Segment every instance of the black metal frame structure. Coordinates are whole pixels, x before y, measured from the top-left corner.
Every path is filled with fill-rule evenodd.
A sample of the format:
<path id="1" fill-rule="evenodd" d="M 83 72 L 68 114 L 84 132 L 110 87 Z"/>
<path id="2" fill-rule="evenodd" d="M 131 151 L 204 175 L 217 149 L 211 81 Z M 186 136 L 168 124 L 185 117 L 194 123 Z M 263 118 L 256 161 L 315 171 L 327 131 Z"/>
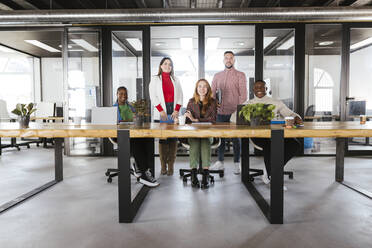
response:
<path id="1" fill-rule="evenodd" d="M 63 138 L 56 138 L 54 139 L 55 145 L 54 144 L 55 156 L 55 163 L 54 167 L 55 171 L 55 179 L 44 184 L 8 202 L 0 206 L 0 214 L 5 211 L 17 205 L 18 204 L 23 202 L 37 194 L 45 190 L 63 180 L 63 155 L 62 150 Z"/>

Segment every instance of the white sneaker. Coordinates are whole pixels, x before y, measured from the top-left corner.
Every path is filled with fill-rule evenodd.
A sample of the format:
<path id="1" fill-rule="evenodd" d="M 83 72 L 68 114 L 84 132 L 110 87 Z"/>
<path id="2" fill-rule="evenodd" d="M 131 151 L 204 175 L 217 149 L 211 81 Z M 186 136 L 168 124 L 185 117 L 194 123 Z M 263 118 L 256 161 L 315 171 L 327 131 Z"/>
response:
<path id="1" fill-rule="evenodd" d="M 211 166 L 210 166 L 209 170 L 224 170 L 224 162 L 222 161 L 217 161 Z"/>
<path id="2" fill-rule="evenodd" d="M 234 172 L 232 172 L 236 175 L 239 175 L 241 171 L 241 163 L 239 162 L 235 162 L 234 165 Z"/>
<path id="3" fill-rule="evenodd" d="M 130 157 L 130 170 L 131 174 L 135 176 L 136 178 L 140 178 L 142 174 L 138 167 L 137 166 L 135 159 L 132 157 Z"/>
<path id="4" fill-rule="evenodd" d="M 265 184 L 269 184 L 270 182 L 270 178 L 268 177 L 266 169 L 264 167 L 263 172 L 263 174 L 261 178 L 262 180 Z"/>

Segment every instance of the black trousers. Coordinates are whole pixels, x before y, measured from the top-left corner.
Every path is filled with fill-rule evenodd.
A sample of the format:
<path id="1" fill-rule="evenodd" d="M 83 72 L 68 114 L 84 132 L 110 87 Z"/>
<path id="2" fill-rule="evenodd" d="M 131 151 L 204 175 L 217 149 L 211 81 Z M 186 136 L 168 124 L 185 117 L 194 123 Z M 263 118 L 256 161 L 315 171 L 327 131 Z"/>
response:
<path id="1" fill-rule="evenodd" d="M 252 141 L 258 146 L 262 148 L 263 148 L 264 157 L 264 161 L 266 169 L 267 172 L 270 177 L 271 173 L 271 155 L 270 157 L 271 149 L 271 143 L 270 139 L 264 138 L 252 138 Z M 300 149 L 300 144 L 298 140 L 293 138 L 289 138 L 284 140 L 284 167 L 290 159 L 296 155 L 297 155 Z"/>
<path id="2" fill-rule="evenodd" d="M 152 159 L 152 153 L 151 148 L 152 150 L 152 145 L 153 144 L 149 143 L 154 141 L 152 139 L 144 138 L 132 138 L 134 139 L 130 139 L 130 149 L 131 147 L 130 155 L 133 156 L 136 162 L 137 166 L 141 172 L 145 172 L 148 168 L 149 161 L 146 160 L 151 159 Z M 116 142 L 117 142 L 117 138 L 112 139 Z"/>

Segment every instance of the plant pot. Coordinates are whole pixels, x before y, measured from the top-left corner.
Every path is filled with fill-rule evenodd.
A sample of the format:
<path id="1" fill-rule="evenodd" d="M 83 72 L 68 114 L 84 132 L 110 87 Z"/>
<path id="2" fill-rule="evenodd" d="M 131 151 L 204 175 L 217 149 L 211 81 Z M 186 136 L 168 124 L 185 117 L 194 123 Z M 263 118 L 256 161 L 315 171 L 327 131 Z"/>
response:
<path id="1" fill-rule="evenodd" d="M 23 116 L 19 118 L 19 122 L 20 128 L 28 128 L 29 126 L 30 116 Z"/>
<path id="2" fill-rule="evenodd" d="M 141 127 L 142 125 L 143 127 L 144 120 L 144 116 L 140 115 L 136 115 L 135 118 L 134 122 L 135 126 Z"/>
<path id="3" fill-rule="evenodd" d="M 254 117 L 256 118 L 251 118 L 250 125 L 251 126 L 269 125 L 270 123 L 270 121 L 268 120 L 264 120 L 260 117 Z"/>

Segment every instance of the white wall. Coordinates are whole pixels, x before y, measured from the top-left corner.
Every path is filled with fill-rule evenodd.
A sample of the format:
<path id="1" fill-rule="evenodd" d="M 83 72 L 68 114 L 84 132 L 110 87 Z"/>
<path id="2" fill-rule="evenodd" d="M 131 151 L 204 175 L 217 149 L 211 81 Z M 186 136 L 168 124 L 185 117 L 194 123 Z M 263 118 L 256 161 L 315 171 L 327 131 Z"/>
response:
<path id="1" fill-rule="evenodd" d="M 41 58 L 42 81 L 42 94 L 44 102 L 64 102 L 63 74 L 63 67 L 62 58 Z"/>

